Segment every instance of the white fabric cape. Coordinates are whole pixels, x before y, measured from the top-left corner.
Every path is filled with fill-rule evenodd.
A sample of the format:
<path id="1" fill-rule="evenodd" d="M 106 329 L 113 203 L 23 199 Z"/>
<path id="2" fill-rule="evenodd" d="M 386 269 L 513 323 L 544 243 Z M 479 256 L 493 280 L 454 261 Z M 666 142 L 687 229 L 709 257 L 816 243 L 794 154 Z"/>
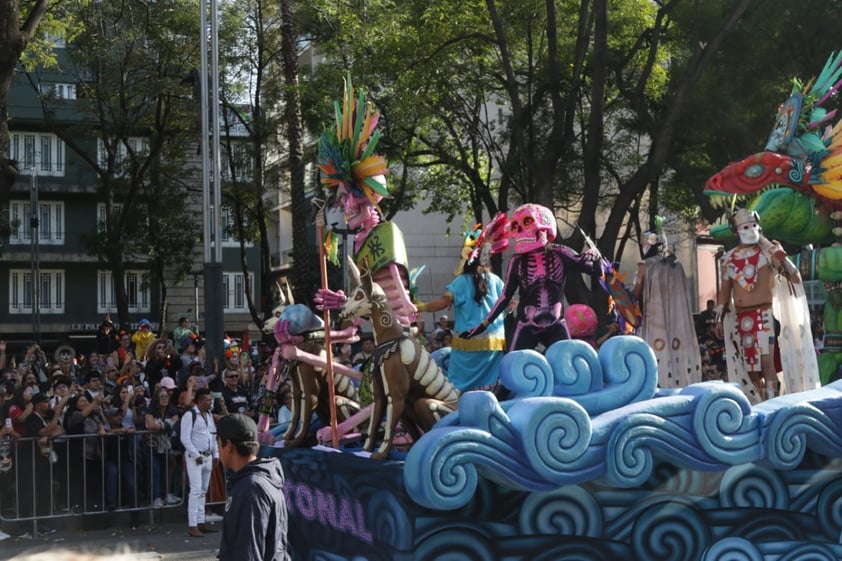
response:
<path id="1" fill-rule="evenodd" d="M 819 374 L 810 323 L 810 315 L 803 283 L 792 283 L 782 275 L 774 272 L 773 295 L 773 315 L 780 324 L 780 333 L 777 339 L 781 360 L 782 372 L 779 378 L 781 382 L 781 393 L 792 393 L 820 388 Z M 723 325 L 725 336 L 726 356 L 729 380 L 738 383 L 746 396 L 753 405 L 761 402 L 765 396 L 759 396 L 742 361 L 742 350 L 734 336 L 736 320 L 734 312 L 728 312 L 723 319 Z M 734 309 L 732 300 L 730 310 Z"/>
<path id="2" fill-rule="evenodd" d="M 701 381 L 701 365 L 698 340 L 693 322 L 692 310 L 684 270 L 681 264 L 672 257 L 655 256 L 645 259 L 645 275 L 643 297 L 644 312 L 641 328 L 641 336 L 652 348 L 656 356 L 658 367 L 658 387 L 673 389 L 685 387 L 690 384 Z"/>

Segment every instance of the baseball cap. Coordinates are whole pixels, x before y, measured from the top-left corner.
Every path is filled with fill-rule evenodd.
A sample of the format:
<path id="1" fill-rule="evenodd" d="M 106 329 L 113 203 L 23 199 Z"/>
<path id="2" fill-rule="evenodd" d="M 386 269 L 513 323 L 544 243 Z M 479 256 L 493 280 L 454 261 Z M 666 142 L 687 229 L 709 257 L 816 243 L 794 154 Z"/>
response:
<path id="1" fill-rule="evenodd" d="M 166 376 L 161 379 L 160 387 L 170 390 L 176 388 L 176 384 L 172 377 Z"/>
<path id="2" fill-rule="evenodd" d="M 33 405 L 35 405 L 42 402 L 49 401 L 49 397 L 45 393 L 39 392 L 32 396 L 31 401 Z"/>
<path id="3" fill-rule="evenodd" d="M 192 337 L 187 336 L 187 337 L 182 338 L 180 342 L 180 350 L 183 351 L 190 345 L 194 343 L 194 341 Z"/>
<path id="4" fill-rule="evenodd" d="M 221 439 L 237 443 L 258 442 L 258 433 L 256 424 L 253 419 L 243 414 L 235 413 L 222 418 L 217 424 L 217 436 Z"/>

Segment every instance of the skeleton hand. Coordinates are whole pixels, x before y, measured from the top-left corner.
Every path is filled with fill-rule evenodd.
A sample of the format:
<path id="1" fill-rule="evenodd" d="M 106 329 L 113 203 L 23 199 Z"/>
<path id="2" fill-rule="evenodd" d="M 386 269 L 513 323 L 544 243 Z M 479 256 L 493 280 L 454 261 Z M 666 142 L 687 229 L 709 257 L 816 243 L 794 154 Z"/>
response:
<path id="1" fill-rule="evenodd" d="M 608 260 L 604 259 L 599 259 L 594 262 L 593 266 L 594 268 L 593 272 L 593 276 L 597 278 L 601 278 L 605 276 L 607 271 L 611 271 L 613 269 L 612 265 Z"/>
<path id="2" fill-rule="evenodd" d="M 347 342 L 355 342 L 360 339 L 357 334 L 358 327 L 362 324 L 362 318 L 353 318 L 352 324 L 341 330 L 331 330 L 331 340 Z"/>
<path id="3" fill-rule="evenodd" d="M 463 339 L 469 339 L 484 332 L 488 325 L 484 319 L 483 322 L 471 329 L 463 332 L 459 334 L 459 337 Z"/>
<path id="4" fill-rule="evenodd" d="M 509 237 L 510 223 L 506 213 L 498 213 L 492 221 L 486 227 L 486 238 L 490 238 L 492 245 L 491 250 L 492 254 L 500 253 L 508 248 L 510 242 Z"/>
<path id="5" fill-rule="evenodd" d="M 585 261 L 593 263 L 600 261 L 601 257 L 598 251 L 594 248 L 589 248 L 584 250 L 581 254 Z"/>
<path id="6" fill-rule="evenodd" d="M 314 300 L 317 309 L 321 311 L 326 309 L 331 310 L 337 310 L 341 308 L 348 299 L 342 290 L 337 291 L 333 291 L 329 289 L 320 289 L 317 290 Z"/>

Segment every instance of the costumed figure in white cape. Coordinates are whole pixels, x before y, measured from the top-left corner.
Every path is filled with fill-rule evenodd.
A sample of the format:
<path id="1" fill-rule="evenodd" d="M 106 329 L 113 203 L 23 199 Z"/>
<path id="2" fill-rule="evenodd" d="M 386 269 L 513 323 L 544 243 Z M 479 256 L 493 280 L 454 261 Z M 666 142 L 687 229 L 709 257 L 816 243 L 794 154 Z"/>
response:
<path id="1" fill-rule="evenodd" d="M 642 239 L 643 259 L 638 265 L 637 275 L 632 291 L 634 298 L 642 302 L 643 314 L 640 335 L 652 348 L 656 356 L 658 368 L 658 386 L 664 389 L 677 389 L 701 381 L 701 361 L 685 273 L 682 265 L 668 249 L 665 237 L 661 232 L 646 232 Z M 655 220 L 660 224 L 660 216 Z"/>
<path id="2" fill-rule="evenodd" d="M 721 258 L 720 268 L 722 281 L 717 306 L 717 334 L 725 337 L 729 379 L 738 382 L 752 404 L 775 397 L 778 379 L 774 358 L 777 343 L 783 375 L 781 391 L 791 393 L 814 389 L 820 387 L 818 367 L 814 350 L 807 301 L 799 271 L 788 259 L 781 245 L 762 237 L 758 213 L 740 208 L 730 219 L 730 226 L 739 237 L 740 243 Z M 776 330 L 775 319 L 780 324 Z"/>

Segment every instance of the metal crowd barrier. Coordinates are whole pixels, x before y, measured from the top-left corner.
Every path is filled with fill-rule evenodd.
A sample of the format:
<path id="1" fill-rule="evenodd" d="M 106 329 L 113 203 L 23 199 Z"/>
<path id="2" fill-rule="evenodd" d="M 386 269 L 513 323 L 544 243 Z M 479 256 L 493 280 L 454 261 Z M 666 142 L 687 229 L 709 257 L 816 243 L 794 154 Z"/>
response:
<path id="1" fill-rule="evenodd" d="M 64 435 L 50 440 L 34 437 L 13 439 L 11 443 L 12 468 L 0 476 L 0 522 L 33 522 L 33 536 L 39 521 L 81 515 L 103 514 L 109 512 L 149 511 L 151 524 L 156 509 L 178 507 L 184 502 L 187 492 L 185 471 L 181 468 L 179 481 L 181 496 L 176 504 L 167 504 L 166 498 L 176 484 L 173 477 L 181 465 L 182 456 L 171 451 L 160 455 L 148 442 L 159 432 L 143 430 L 132 433 L 107 433 L 100 435 Z M 153 476 L 157 472 L 159 476 L 158 496 L 163 498 L 161 506 L 156 506 L 154 492 L 156 487 Z"/>

